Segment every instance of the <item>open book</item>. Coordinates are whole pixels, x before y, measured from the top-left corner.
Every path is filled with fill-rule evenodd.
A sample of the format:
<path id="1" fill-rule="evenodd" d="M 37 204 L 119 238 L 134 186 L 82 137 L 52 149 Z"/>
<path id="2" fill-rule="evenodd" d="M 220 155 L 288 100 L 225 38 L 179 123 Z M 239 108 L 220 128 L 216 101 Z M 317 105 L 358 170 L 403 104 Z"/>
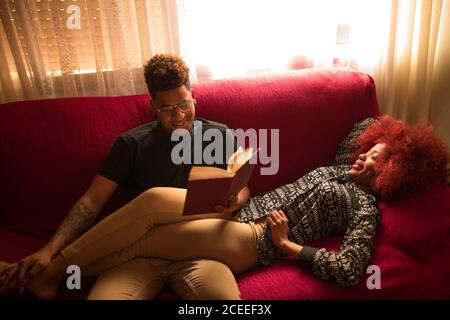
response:
<path id="1" fill-rule="evenodd" d="M 227 202 L 232 195 L 237 195 L 242 188 L 247 185 L 253 170 L 255 164 L 250 159 L 255 157 L 259 149 L 254 152 L 252 148 L 248 148 L 243 151 L 240 146 L 237 151 L 229 158 L 228 163 L 227 170 L 215 167 L 205 166 L 206 167 L 196 166 L 192 167 L 189 176 L 187 186 L 187 193 L 184 206 L 183 215 L 186 215 L 217 212 L 213 209 L 217 205 L 221 205 L 226 206 Z"/>

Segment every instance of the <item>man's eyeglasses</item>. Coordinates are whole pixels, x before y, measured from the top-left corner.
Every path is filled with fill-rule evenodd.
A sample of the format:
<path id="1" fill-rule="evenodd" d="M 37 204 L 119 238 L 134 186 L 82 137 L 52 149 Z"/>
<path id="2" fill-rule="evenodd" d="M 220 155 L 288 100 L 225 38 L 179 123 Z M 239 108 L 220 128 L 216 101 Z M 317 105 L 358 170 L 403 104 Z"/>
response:
<path id="1" fill-rule="evenodd" d="M 159 107 L 158 109 L 162 112 L 167 114 L 171 113 L 176 109 L 177 109 L 184 113 L 190 110 L 191 106 L 193 102 L 192 100 L 185 100 L 177 104 L 171 105 L 164 105 Z"/>

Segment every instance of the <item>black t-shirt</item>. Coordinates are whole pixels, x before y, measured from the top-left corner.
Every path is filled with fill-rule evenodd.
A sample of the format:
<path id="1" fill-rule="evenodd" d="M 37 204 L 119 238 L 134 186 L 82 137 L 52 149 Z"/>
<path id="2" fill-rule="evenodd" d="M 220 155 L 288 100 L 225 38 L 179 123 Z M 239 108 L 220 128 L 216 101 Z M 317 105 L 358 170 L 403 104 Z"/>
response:
<path id="1" fill-rule="evenodd" d="M 189 132 L 191 144 L 191 159 L 190 163 L 175 164 L 171 159 L 172 148 L 180 142 L 171 140 L 171 134 L 165 130 L 159 121 L 155 121 L 144 124 L 128 131 L 119 136 L 113 145 L 98 173 L 124 187 L 131 200 L 144 191 L 152 187 L 169 187 L 186 188 L 190 170 L 193 165 L 208 165 L 226 169 L 229 156 L 236 150 L 236 142 L 233 135 L 227 129 L 226 125 L 204 119 L 196 118 Z M 195 151 L 193 146 L 201 146 L 201 154 L 212 141 L 203 141 L 202 137 L 207 129 L 217 129 L 223 143 L 223 149 L 216 155 L 222 159 L 211 164 L 205 164 L 203 157 L 199 157 L 199 148 Z M 194 163 L 194 152 L 198 152 L 196 160 L 201 163 Z"/>

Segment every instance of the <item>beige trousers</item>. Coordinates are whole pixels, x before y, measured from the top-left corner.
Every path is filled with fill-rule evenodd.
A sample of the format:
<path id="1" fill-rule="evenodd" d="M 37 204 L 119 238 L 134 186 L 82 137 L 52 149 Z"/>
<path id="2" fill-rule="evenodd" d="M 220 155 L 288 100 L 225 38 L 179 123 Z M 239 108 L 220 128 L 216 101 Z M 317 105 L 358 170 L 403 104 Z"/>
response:
<path id="1" fill-rule="evenodd" d="M 233 274 L 226 265 L 218 261 L 207 259 L 197 259 L 178 261 L 172 261 L 153 258 L 135 258 L 103 273 L 98 277 L 88 296 L 88 300 L 147 300 L 154 299 L 167 284 L 182 300 L 240 300 L 240 293 Z"/>
<path id="2" fill-rule="evenodd" d="M 201 258 L 216 260 L 225 263 L 233 273 L 239 273 L 257 265 L 257 244 L 261 236 L 265 219 L 253 222 L 242 223 L 235 220 L 228 220 L 232 217 L 218 213 L 184 216 L 182 214 L 186 193 L 186 189 L 170 188 L 153 188 L 146 191 L 129 203 L 101 221 L 73 243 L 65 248 L 61 253 L 67 262 L 81 267 L 83 275 L 90 276 L 99 274 L 111 268 L 140 257 L 153 257 L 175 261 L 180 261 Z M 222 281 L 220 276 L 215 276 L 218 286 Z M 213 288 L 217 284 L 211 284 Z"/>

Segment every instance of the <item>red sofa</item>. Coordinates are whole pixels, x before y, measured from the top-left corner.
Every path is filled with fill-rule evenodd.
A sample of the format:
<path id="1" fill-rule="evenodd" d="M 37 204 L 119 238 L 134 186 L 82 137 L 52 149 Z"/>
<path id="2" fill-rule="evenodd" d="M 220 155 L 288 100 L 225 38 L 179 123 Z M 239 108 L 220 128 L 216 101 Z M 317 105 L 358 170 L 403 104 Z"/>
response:
<path id="1" fill-rule="evenodd" d="M 40 248 L 49 238 L 70 208 L 87 187 L 117 135 L 142 123 L 152 120 L 148 95 L 117 97 L 93 97 L 52 99 L 9 103 L 0 106 L 0 260 L 14 261 Z M 366 117 L 379 115 L 373 80 L 367 75 L 347 70 L 313 70 L 266 76 L 218 81 L 194 86 L 198 105 L 197 116 L 226 123 L 232 128 L 280 128 L 280 165 L 278 175 L 261 177 L 257 168 L 250 184 L 253 194 L 260 194 L 280 185 L 293 181 L 314 168 L 331 164 L 340 143 L 347 135 L 355 122 Z M 237 277 L 243 299 L 450 299 L 450 188 L 440 188 L 396 203 L 380 203 L 382 220 L 375 240 L 372 264 L 379 265 L 381 273 L 381 289 L 368 289 L 366 282 L 368 274 L 363 276 L 358 286 L 350 288 L 341 287 L 333 282 L 320 280 L 300 268 L 294 259 L 284 259 L 269 267 L 259 267 Z M 81 291 L 61 290 L 59 299 L 84 298 L 90 283 Z M 342 237 L 334 236 L 313 244 L 337 250 Z M 103 214 L 107 214 L 122 204 L 120 190 L 110 202 Z M 177 298 L 167 289 L 161 298 Z"/>

